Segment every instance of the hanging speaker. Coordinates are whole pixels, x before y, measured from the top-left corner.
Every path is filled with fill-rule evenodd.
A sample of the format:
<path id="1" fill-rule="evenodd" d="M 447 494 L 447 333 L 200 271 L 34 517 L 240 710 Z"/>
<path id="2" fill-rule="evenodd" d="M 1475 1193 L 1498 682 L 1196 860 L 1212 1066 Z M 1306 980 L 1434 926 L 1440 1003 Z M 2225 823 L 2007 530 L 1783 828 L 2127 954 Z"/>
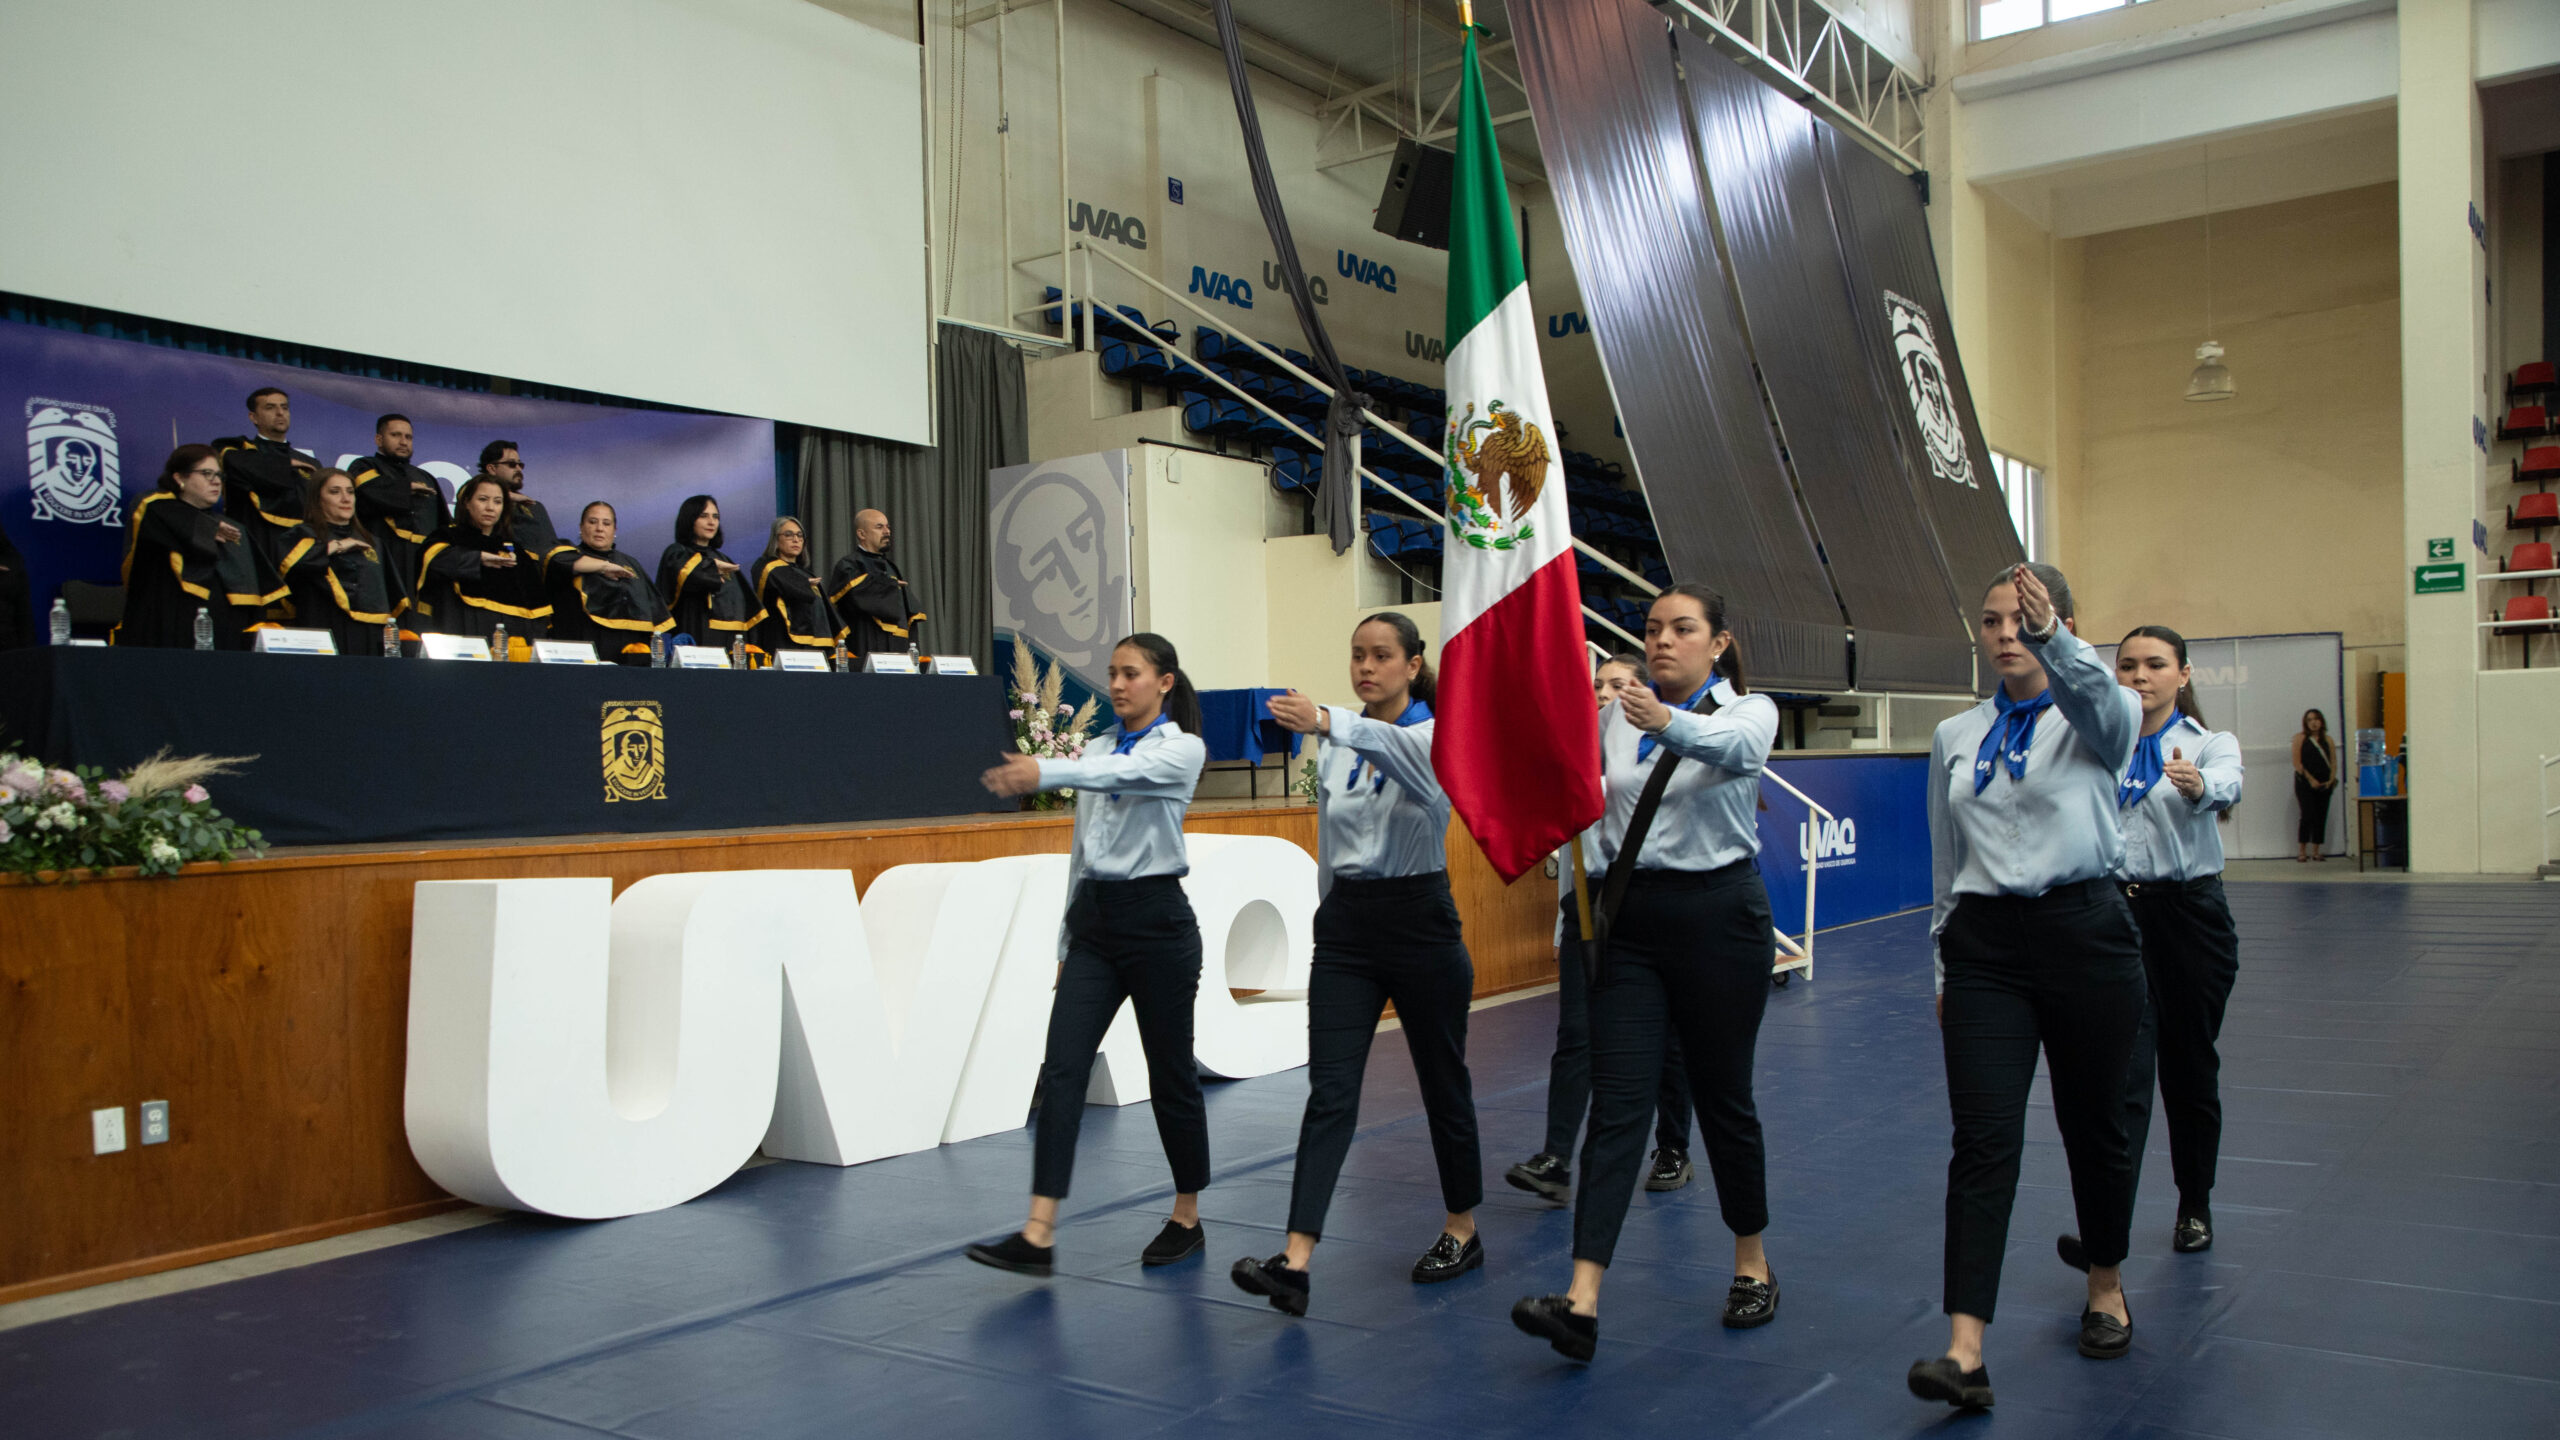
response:
<path id="1" fill-rule="evenodd" d="M 1382 233 L 1443 251 L 1449 247 L 1449 215 L 1454 159 L 1453 152 L 1425 146 L 1410 138 L 1399 141 L 1376 213 L 1375 228 Z"/>

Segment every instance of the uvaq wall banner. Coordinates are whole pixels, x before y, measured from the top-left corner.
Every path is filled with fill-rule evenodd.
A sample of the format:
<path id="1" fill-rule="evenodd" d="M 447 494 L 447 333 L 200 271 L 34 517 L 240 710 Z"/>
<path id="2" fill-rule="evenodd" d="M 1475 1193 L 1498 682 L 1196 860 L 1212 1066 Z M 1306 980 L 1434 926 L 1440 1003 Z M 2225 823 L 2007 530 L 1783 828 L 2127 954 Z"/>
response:
<path id="1" fill-rule="evenodd" d="M 372 454 L 374 418 L 391 411 L 411 417 L 419 446 L 413 459 L 452 490 L 474 470 L 480 447 L 494 437 L 516 440 L 527 466 L 527 493 L 542 500 L 567 539 L 583 504 L 601 498 L 617 506 L 621 548 L 651 562 L 671 539 L 676 510 L 685 496 L 709 492 L 721 501 L 729 548 L 743 563 L 761 550 L 775 512 L 772 422 L 731 416 L 617 408 L 458 391 L 218 356 L 27 325 L 0 323 L 0 421 L 24 435 L 25 462 L 0 457 L 0 520 L 30 566 L 31 601 L 41 616 L 66 578 L 114 584 L 121 562 L 130 503 L 150 491 L 171 448 L 248 432 L 246 396 L 263 385 L 284 388 L 293 398 L 292 444 L 327 466 Z"/>
<path id="2" fill-rule="evenodd" d="M 1931 904 L 1932 897 L 1931 855 L 1926 812 L 1927 756 L 1879 754 L 1780 760 L 1769 768 L 1830 812 L 1829 819 L 1817 818 L 1802 802 L 1772 783 L 1760 787 L 1768 808 L 1758 813 L 1759 866 L 1778 928 L 1800 933 L 1804 919 L 1804 878 L 1808 869 L 1816 870 L 1816 926 L 1823 928 L 1854 923 Z"/>
<path id="3" fill-rule="evenodd" d="M 1124 449 L 991 470 L 988 476 L 989 528 L 995 663 L 1005 674 L 1015 645 L 1028 645 L 1041 663 L 1062 665 L 1070 677 L 1064 689 L 1069 704 L 1079 703 L 1085 695 L 1107 695 L 1109 658 L 1113 644 L 1133 629 L 1133 583 L 1130 509 L 1131 457 Z"/>

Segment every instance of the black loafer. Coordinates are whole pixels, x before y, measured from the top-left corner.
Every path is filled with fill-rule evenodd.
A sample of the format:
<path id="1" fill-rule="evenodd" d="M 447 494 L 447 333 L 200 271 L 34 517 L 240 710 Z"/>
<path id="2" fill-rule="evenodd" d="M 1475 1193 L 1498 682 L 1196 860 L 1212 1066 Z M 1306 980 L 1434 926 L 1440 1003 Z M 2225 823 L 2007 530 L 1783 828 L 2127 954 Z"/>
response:
<path id="1" fill-rule="evenodd" d="M 1511 1311 L 1514 1325 L 1525 1333 L 1547 1340 L 1557 1352 L 1573 1360 L 1588 1363 L 1596 1352 L 1597 1316 L 1583 1316 L 1571 1312 L 1568 1297 L 1561 1295 L 1522 1298 Z"/>
<path id="2" fill-rule="evenodd" d="M 2198 1253 L 2211 1249 L 2213 1238 L 2210 1218 L 2201 1216 L 2190 1216 L 2179 1220 L 2173 1232 L 2172 1247 L 2174 1252 L 2184 1254 Z"/>
<path id="3" fill-rule="evenodd" d="M 1480 1235 L 1473 1235 L 1463 1242 L 1444 1232 L 1413 1266 L 1411 1276 L 1415 1283 L 1435 1283 L 1452 1279 L 1469 1271 L 1481 1268 L 1484 1263 L 1484 1252 Z"/>
<path id="4" fill-rule="evenodd" d="M 1912 1395 L 1925 1400 L 1940 1401 L 1964 1409 L 1989 1409 L 1995 1402 L 1985 1365 L 1966 1372 L 1950 1357 L 1915 1361 L 1908 1374 L 1907 1385 Z"/>
<path id="5" fill-rule="evenodd" d="M 1659 1147 L 1653 1154 L 1651 1167 L 1644 1182 L 1644 1189 L 1655 1193 L 1675 1191 L 1688 1185 L 1693 1177 L 1693 1167 L 1686 1152 Z"/>
<path id="6" fill-rule="evenodd" d="M 2078 1343 L 2079 1352 L 2086 1357 L 2100 1359 L 2120 1358 L 2130 1350 L 2131 1325 L 2094 1309 L 2083 1312 Z"/>
<path id="7" fill-rule="evenodd" d="M 1722 1323 L 1726 1328 L 1739 1329 L 1755 1328 L 1773 1321 L 1778 1311 L 1779 1293 L 1773 1274 L 1767 1282 L 1740 1275 L 1734 1276 L 1722 1313 Z"/>
<path id="8" fill-rule="evenodd" d="M 2091 1269 L 2082 1240 L 2076 1234 L 2065 1234 L 2057 1237 L 2056 1246 L 2057 1255 L 2064 1264 L 2085 1274 Z"/>
<path id="9" fill-rule="evenodd" d="M 970 1244 L 964 1252 L 969 1259 L 980 1264 L 1021 1274 L 1048 1278 L 1053 1272 L 1055 1246 L 1035 1246 L 1018 1232 L 992 1244 Z"/>
<path id="10" fill-rule="evenodd" d="M 1149 1267 L 1169 1265 L 1201 1253 L 1205 1248 L 1205 1230 L 1200 1226 L 1185 1227 L 1169 1219 L 1157 1237 L 1144 1248 L 1141 1259 Z"/>
<path id="11" fill-rule="evenodd" d="M 1308 1309 L 1311 1284 L 1308 1272 L 1287 1269 L 1284 1254 L 1261 1260 L 1249 1258 L 1237 1260 L 1231 1271 L 1231 1280 L 1241 1290 L 1267 1299 L 1274 1308 L 1294 1317 L 1303 1317 Z"/>
<path id="12" fill-rule="evenodd" d="M 1505 1175 L 1506 1181 L 1516 1188 L 1536 1194 L 1553 1203 L 1563 1204 L 1570 1202 L 1572 1179 L 1570 1170 L 1563 1158 L 1543 1152 L 1509 1168 Z"/>

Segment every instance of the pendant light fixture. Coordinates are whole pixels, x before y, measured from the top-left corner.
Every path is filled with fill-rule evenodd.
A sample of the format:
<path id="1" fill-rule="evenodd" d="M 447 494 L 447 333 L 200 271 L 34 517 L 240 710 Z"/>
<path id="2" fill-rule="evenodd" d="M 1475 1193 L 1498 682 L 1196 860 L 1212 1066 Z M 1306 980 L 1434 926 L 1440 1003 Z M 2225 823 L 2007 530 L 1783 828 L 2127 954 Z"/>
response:
<path id="1" fill-rule="evenodd" d="M 2231 372 L 2223 363 L 2224 349 L 2218 341 L 2208 338 L 2195 351 L 2197 362 L 2188 380 L 2183 397 L 2188 402 L 2224 401 L 2233 398 L 2235 391 Z M 2205 326 L 2208 336 L 2213 332 L 2213 263 L 2212 254 L 2213 198 L 2210 176 L 2210 147 L 2208 142 L 2204 152 L 2205 221 L 2206 233 L 2204 263 L 2205 281 Z"/>

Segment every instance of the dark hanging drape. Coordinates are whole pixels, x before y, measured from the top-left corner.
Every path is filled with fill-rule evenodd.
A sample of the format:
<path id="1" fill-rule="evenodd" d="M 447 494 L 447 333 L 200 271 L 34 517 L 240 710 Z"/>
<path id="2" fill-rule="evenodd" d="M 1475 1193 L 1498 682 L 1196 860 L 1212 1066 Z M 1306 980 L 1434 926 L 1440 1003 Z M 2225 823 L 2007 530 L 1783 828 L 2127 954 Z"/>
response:
<path id="1" fill-rule="evenodd" d="M 985 670 L 992 665 L 987 472 L 1028 461 L 1024 358 L 1012 344 L 992 333 L 946 323 L 939 327 L 936 350 L 937 447 L 917 447 L 813 428 L 803 431 L 799 448 L 798 503 L 820 573 L 853 548 L 853 517 L 859 509 L 877 508 L 888 515 L 893 533 L 891 552 L 929 618 L 923 644 L 935 653 L 967 653 Z"/>

